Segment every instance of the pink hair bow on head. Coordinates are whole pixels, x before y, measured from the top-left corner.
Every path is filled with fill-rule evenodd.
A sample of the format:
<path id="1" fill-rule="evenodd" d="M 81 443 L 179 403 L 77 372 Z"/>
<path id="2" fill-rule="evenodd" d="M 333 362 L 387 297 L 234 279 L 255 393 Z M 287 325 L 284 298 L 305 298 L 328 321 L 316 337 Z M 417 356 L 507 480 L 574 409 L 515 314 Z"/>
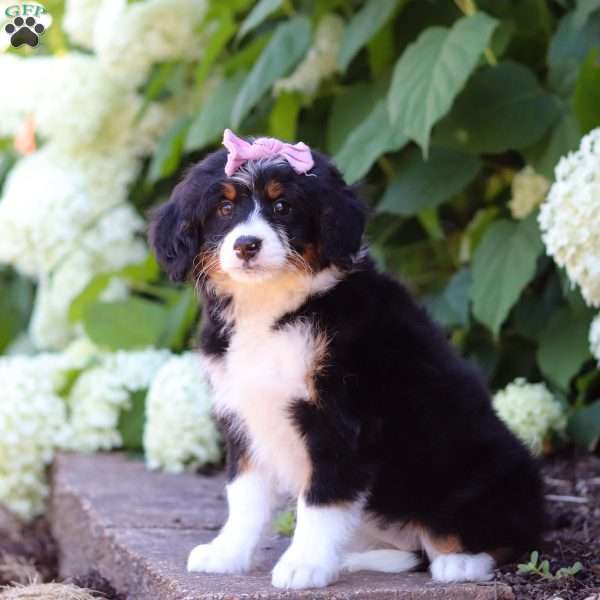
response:
<path id="1" fill-rule="evenodd" d="M 278 156 L 287 161 L 297 173 L 306 173 L 313 167 L 314 163 L 310 149 L 307 145 L 301 142 L 293 145 L 274 138 L 258 138 L 252 144 L 238 137 L 231 130 L 226 129 L 224 133 L 223 144 L 229 151 L 225 168 L 225 175 L 231 176 L 247 161 Z"/>

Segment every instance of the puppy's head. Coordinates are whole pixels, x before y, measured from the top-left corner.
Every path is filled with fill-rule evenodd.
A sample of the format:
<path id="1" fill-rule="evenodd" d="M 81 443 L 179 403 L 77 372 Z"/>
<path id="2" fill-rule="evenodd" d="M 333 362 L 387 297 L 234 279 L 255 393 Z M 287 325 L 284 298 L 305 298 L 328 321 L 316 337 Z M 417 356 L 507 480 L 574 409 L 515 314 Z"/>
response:
<path id="1" fill-rule="evenodd" d="M 286 161 L 276 158 L 248 161 L 230 177 L 225 175 L 226 151 L 222 150 L 212 154 L 191 169 L 174 190 L 171 198 L 154 213 L 150 230 L 150 240 L 160 263 L 174 281 L 225 276 L 237 281 L 258 282 L 289 270 L 317 271 L 332 265 L 340 269 L 348 269 L 360 247 L 365 221 L 363 205 L 326 156 L 313 152 L 314 166 L 307 174 L 297 174 Z"/>

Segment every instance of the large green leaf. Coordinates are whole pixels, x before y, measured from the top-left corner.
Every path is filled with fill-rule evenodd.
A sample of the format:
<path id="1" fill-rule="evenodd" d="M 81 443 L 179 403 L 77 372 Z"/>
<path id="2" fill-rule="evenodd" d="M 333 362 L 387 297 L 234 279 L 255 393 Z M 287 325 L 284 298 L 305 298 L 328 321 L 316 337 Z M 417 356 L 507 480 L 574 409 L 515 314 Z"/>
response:
<path id="1" fill-rule="evenodd" d="M 33 289 L 31 283 L 27 280 L 19 276 L 14 272 L 4 268 L 0 268 L 0 354 L 26 326 L 32 306 L 33 296 Z"/>
<path id="2" fill-rule="evenodd" d="M 167 310 L 158 303 L 136 297 L 132 297 L 122 301 L 110 302 L 97 302 L 88 307 L 84 312 L 82 323 L 85 331 L 89 338 L 100 347 L 105 347 L 112 350 L 127 349 L 149 346 L 157 346 L 167 323 Z"/>
<path id="3" fill-rule="evenodd" d="M 470 291 L 472 283 L 471 273 L 469 269 L 465 268 L 454 274 L 443 291 L 437 294 L 426 297 L 425 303 L 429 311 L 436 321 L 446 327 L 463 327 L 467 326 L 469 319 Z"/>
<path id="4" fill-rule="evenodd" d="M 374 106 L 385 94 L 387 90 L 387 82 L 383 80 L 373 83 L 361 83 L 343 88 L 335 97 L 331 106 L 327 131 L 327 151 L 331 154 L 336 154 L 342 146 L 346 138 L 348 138 L 356 128 L 357 124 L 362 123 L 372 111 Z"/>
<path id="5" fill-rule="evenodd" d="M 125 450 L 134 451 L 142 450 L 143 446 L 143 435 L 145 423 L 145 409 L 147 390 L 142 390 L 130 394 L 130 406 L 121 412 L 119 416 L 118 426 L 117 428 L 121 436 L 122 446 Z"/>
<path id="6" fill-rule="evenodd" d="M 585 133 L 600 125 L 600 51 L 594 47 L 589 53 L 581 68 L 577 79 L 574 96 L 574 109 L 583 133 Z"/>
<path id="7" fill-rule="evenodd" d="M 537 142 L 559 117 L 561 113 L 561 100 L 544 90 L 538 83 L 533 73 L 525 67 L 516 63 L 506 62 L 494 67 L 484 67 L 470 79 L 465 89 L 458 97 L 449 115 L 439 124 L 434 133 L 433 143 L 452 146 L 476 153 L 500 153 L 508 150 L 525 148 Z"/>
<path id="8" fill-rule="evenodd" d="M 567 429 L 569 436 L 579 445 L 586 448 L 591 451 L 595 449 L 600 439 L 600 399 L 576 411 L 569 419 Z"/>
<path id="9" fill-rule="evenodd" d="M 457 151 L 441 148 L 432 150 L 428 159 L 424 160 L 418 149 L 413 148 L 403 158 L 396 172 L 396 177 L 386 189 L 378 210 L 400 215 L 414 215 L 424 209 L 434 207 L 444 202 L 460 191 L 475 178 L 481 166 L 481 162 L 477 157 Z"/>
<path id="10" fill-rule="evenodd" d="M 473 280 L 471 295 L 473 302 L 473 313 L 478 320 L 486 325 L 496 334 L 525 286 L 531 279 L 535 272 L 537 259 L 543 248 L 535 216 L 518 223 L 502 220 L 497 221 L 488 228 L 475 253 L 472 266 Z"/>
<path id="11" fill-rule="evenodd" d="M 157 149 L 152 158 L 148 172 L 147 178 L 150 183 L 154 183 L 163 178 L 173 174 L 179 166 L 183 152 L 185 140 L 189 129 L 190 121 L 187 115 L 179 118 L 173 126 L 163 137 L 160 141 Z"/>
<path id="12" fill-rule="evenodd" d="M 339 66 L 343 71 L 347 68 L 353 58 L 358 52 L 384 25 L 391 16 L 400 0 L 367 0 L 363 7 L 354 15 L 349 24 L 344 35 L 337 60 Z"/>
<path id="13" fill-rule="evenodd" d="M 384 153 L 397 150 L 406 144 L 407 138 L 397 127 L 390 125 L 389 116 L 384 100 L 378 102 L 373 110 L 365 120 L 357 126 L 345 141 L 343 145 L 335 156 L 335 162 L 342 172 L 347 182 L 352 184 L 366 174 L 375 161 Z"/>
<path id="14" fill-rule="evenodd" d="M 234 127 L 238 127 L 243 119 L 254 107 L 275 81 L 284 76 L 302 59 L 310 43 L 311 34 L 310 21 L 304 17 L 296 17 L 279 25 L 270 41 L 253 67 L 237 96 L 233 106 L 232 121 Z"/>
<path id="15" fill-rule="evenodd" d="M 564 106 L 562 114 L 557 121 L 538 143 L 523 151 L 528 163 L 532 165 L 536 171 L 550 179 L 554 178 L 554 169 L 561 157 L 574 150 L 579 146 L 582 134 L 579 124 L 570 106 Z"/>
<path id="16" fill-rule="evenodd" d="M 600 13 L 589 15 L 582 25 L 577 25 L 580 21 L 574 12 L 570 12 L 562 18 L 556 31 L 548 47 L 547 60 L 549 68 L 549 82 L 552 88 L 556 90 L 566 97 L 570 95 L 575 85 L 580 64 L 584 61 L 591 48 L 600 48 Z"/>
<path id="17" fill-rule="evenodd" d="M 572 378 L 576 375 L 586 361 L 591 358 L 588 335 L 593 313 L 587 310 L 577 311 L 577 312 L 566 306 L 555 314 L 540 335 L 537 356 L 538 363 L 543 374 L 551 381 L 566 391 Z"/>
<path id="18" fill-rule="evenodd" d="M 271 14 L 281 6 L 283 0 L 259 0 L 241 24 L 237 37 L 239 39 L 243 37 L 248 33 L 257 27 Z"/>
<path id="19" fill-rule="evenodd" d="M 425 30 L 414 43 L 407 48 L 396 64 L 388 98 L 390 114 L 393 122 L 410 138 L 418 142 L 427 155 L 431 129 L 436 122 L 448 112 L 455 98 L 476 66 L 482 53 L 488 44 L 497 21 L 484 13 L 479 12 L 471 16 L 462 18 L 450 29 L 439 27 L 431 27 Z"/>
<path id="20" fill-rule="evenodd" d="M 246 72 L 239 72 L 231 77 L 223 80 L 215 89 L 206 100 L 192 122 L 187 134 L 185 145 L 185 151 L 194 151 L 202 149 L 218 141 L 223 134 L 223 130 L 231 124 L 231 114 L 235 98 L 246 78 Z"/>

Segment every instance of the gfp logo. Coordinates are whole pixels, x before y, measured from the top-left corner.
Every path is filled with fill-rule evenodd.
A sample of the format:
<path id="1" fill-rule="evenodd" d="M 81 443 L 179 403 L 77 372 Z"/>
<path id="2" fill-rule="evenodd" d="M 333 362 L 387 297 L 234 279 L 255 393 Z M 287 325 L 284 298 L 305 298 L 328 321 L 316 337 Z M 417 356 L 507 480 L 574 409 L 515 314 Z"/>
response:
<path id="1" fill-rule="evenodd" d="M 10 36 L 10 42 L 12 46 L 18 47 L 24 44 L 34 47 L 38 45 L 40 36 L 45 32 L 46 26 L 41 21 L 47 12 L 44 6 L 37 4 L 22 4 L 9 6 L 5 11 L 5 16 L 12 20 L 4 27 L 6 33 Z"/>

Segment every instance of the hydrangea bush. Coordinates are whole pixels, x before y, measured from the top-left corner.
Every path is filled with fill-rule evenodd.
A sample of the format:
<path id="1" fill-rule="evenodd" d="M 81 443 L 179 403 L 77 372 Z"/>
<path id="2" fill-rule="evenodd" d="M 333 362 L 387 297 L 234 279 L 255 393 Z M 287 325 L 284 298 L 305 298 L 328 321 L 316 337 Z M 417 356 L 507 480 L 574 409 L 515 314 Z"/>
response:
<path id="1" fill-rule="evenodd" d="M 43 511 L 46 468 L 58 448 L 92 451 L 123 447 L 144 452 L 148 467 L 177 471 L 221 460 L 218 432 L 210 414 L 210 395 L 193 351 L 201 309 L 192 289 L 168 283 L 149 254 L 145 236 L 149 209 L 163 201 L 188 165 L 216 147 L 226 126 L 246 135 L 269 135 L 304 142 L 331 155 L 349 183 L 359 183 L 372 210 L 367 234 L 375 260 L 405 281 L 445 329 L 458 350 L 481 368 L 495 394 L 496 411 L 537 453 L 559 438 L 594 449 L 600 436 L 600 107 L 597 103 L 600 7 L 578 0 L 524 0 L 518 3 L 472 0 L 278 0 L 47 0 L 44 33 L 37 48 L 12 49 L 0 23 L 0 79 L 7 84 L 0 95 L 0 354 L 0 501 L 25 518 Z"/>

